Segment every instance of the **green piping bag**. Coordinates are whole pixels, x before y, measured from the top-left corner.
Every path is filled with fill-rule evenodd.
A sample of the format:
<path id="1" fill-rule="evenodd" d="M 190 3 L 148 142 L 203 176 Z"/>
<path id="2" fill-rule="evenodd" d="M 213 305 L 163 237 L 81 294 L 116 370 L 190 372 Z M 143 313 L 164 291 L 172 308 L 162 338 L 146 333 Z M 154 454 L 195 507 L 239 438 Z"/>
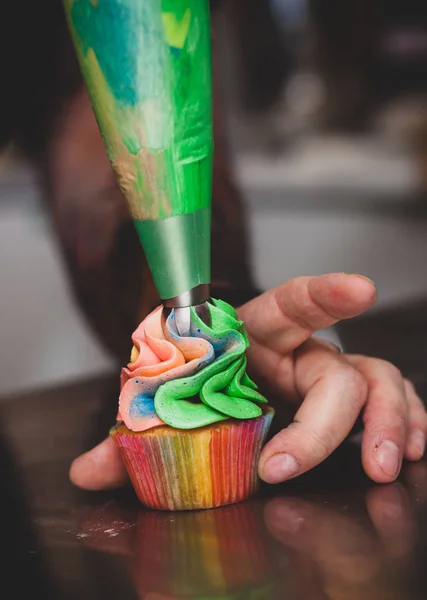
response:
<path id="1" fill-rule="evenodd" d="M 127 200 L 159 294 L 166 306 L 186 306 L 203 302 L 208 299 L 210 278 L 210 236 L 213 145 L 210 22 L 208 0 L 64 0 L 65 10 L 78 58 L 109 159 L 121 189 Z M 190 290 L 199 290 L 199 294 L 192 294 Z"/>

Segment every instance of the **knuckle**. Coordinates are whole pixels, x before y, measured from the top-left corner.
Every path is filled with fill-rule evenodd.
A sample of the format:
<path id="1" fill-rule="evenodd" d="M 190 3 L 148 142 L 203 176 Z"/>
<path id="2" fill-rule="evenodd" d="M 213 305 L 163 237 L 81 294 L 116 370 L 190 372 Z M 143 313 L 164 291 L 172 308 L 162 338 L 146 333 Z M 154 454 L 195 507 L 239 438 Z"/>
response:
<path id="1" fill-rule="evenodd" d="M 367 407 L 366 413 L 364 415 L 363 420 L 365 425 L 368 426 L 372 434 L 385 439 L 389 438 L 391 434 L 393 437 L 398 436 L 398 438 L 404 437 L 408 429 L 409 419 L 408 412 L 404 410 L 404 406 L 400 408 L 396 407 L 387 411 L 382 411 L 372 407 Z"/>
<path id="2" fill-rule="evenodd" d="M 353 390 L 360 393 L 367 392 L 368 384 L 366 378 L 359 372 L 350 366 L 347 370 L 348 386 Z"/>
<path id="3" fill-rule="evenodd" d="M 394 416 L 395 427 L 399 430 L 406 430 L 408 426 L 409 418 L 408 411 L 402 411 L 396 412 Z"/>
<path id="4" fill-rule="evenodd" d="M 306 436 L 307 434 L 307 444 L 312 450 L 311 454 L 316 456 L 318 459 L 323 460 L 331 454 L 333 450 L 332 446 L 328 439 L 322 436 L 313 430 L 308 430 Z"/>
<path id="5" fill-rule="evenodd" d="M 287 429 L 282 432 L 284 436 L 286 435 L 288 441 L 290 433 L 298 437 L 299 443 L 304 450 L 304 455 L 310 457 L 310 461 L 320 462 L 327 458 L 331 454 L 334 449 L 333 444 L 327 435 L 321 434 L 311 428 L 304 426 L 297 421 L 294 421 Z"/>
<path id="6" fill-rule="evenodd" d="M 399 368 L 392 363 L 382 359 L 375 359 L 386 375 L 387 375 L 391 378 L 397 380 L 403 380 L 403 377 L 401 372 Z"/>
<path id="7" fill-rule="evenodd" d="M 353 404 L 360 410 L 365 404 L 368 392 L 368 382 L 364 376 L 350 365 L 343 365 L 341 369 L 341 375 L 343 387 L 343 392 L 347 401 L 351 402 Z"/>

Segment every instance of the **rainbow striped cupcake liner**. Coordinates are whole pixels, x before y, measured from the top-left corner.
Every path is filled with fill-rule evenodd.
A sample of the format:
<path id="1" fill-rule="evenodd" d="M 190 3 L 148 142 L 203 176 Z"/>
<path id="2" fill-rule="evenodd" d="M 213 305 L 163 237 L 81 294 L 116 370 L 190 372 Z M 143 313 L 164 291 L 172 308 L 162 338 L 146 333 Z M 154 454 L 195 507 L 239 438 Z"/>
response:
<path id="1" fill-rule="evenodd" d="M 189 510 L 206 509 L 235 503 L 246 499 L 256 493 L 259 483 L 257 472 L 260 451 L 265 442 L 274 414 L 272 407 L 267 407 L 261 417 L 245 421 L 230 420 L 193 430 L 180 430 L 165 426 L 155 428 L 142 432 L 132 432 L 122 423 L 115 426 L 109 433 L 119 448 L 136 493 L 140 501 L 148 507 L 161 510 Z"/>

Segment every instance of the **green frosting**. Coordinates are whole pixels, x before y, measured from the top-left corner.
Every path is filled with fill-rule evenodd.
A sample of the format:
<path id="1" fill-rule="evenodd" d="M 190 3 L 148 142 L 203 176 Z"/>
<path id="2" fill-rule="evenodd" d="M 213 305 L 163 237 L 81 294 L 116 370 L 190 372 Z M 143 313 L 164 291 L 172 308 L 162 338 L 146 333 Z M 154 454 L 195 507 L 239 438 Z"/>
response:
<path id="1" fill-rule="evenodd" d="M 154 403 L 155 411 L 162 421 L 174 428 L 189 429 L 204 426 L 230 418 L 247 419 L 257 418 L 263 414 L 260 405 L 268 402 L 257 390 L 257 386 L 246 373 L 247 362 L 245 353 L 249 345 L 243 322 L 238 320 L 236 311 L 228 304 L 219 300 L 213 300 L 209 305 L 211 316 L 211 327 L 207 326 L 192 308 L 191 336 L 205 339 L 211 344 L 213 349 L 212 362 L 206 366 L 201 363 L 202 368 L 190 376 L 166 382 L 160 386 L 155 395 Z M 173 336 L 173 312 L 168 319 L 168 328 Z"/>

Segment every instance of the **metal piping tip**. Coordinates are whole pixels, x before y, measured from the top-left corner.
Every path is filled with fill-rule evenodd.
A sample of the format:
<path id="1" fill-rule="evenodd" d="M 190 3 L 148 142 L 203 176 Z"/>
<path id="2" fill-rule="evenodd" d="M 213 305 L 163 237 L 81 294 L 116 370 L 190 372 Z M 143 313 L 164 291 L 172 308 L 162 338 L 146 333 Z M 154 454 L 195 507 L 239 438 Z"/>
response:
<path id="1" fill-rule="evenodd" d="M 177 308 L 201 305 L 210 299 L 210 289 L 208 284 L 201 284 L 179 295 L 172 298 L 164 299 L 163 302 L 164 306 L 168 308 Z"/>
<path id="2" fill-rule="evenodd" d="M 165 330 L 167 318 L 169 317 L 172 309 L 174 309 L 175 324 L 178 334 L 183 337 L 190 337 L 191 321 L 191 308 L 194 308 L 199 317 L 209 326 L 211 325 L 211 319 L 209 307 L 207 301 L 209 298 L 209 285 L 200 285 L 179 296 L 164 301 L 164 307 L 162 313 L 162 328 Z"/>
<path id="3" fill-rule="evenodd" d="M 191 328 L 191 307 L 179 307 L 174 309 L 174 317 L 177 333 L 182 337 L 189 337 Z M 201 319 L 209 326 L 211 325 L 211 318 L 208 303 L 204 303 L 193 307 Z M 164 307 L 162 313 L 162 326 L 164 332 L 165 330 L 166 322 L 173 308 Z"/>
<path id="4" fill-rule="evenodd" d="M 191 307 L 174 308 L 174 316 L 175 324 L 178 334 L 183 337 L 189 337 L 191 328 Z M 193 307 L 198 315 L 206 324 L 210 326 L 210 312 L 207 302 Z M 166 321 L 172 309 L 166 308 L 163 309 L 162 317 L 164 325 L 165 326 Z"/>

